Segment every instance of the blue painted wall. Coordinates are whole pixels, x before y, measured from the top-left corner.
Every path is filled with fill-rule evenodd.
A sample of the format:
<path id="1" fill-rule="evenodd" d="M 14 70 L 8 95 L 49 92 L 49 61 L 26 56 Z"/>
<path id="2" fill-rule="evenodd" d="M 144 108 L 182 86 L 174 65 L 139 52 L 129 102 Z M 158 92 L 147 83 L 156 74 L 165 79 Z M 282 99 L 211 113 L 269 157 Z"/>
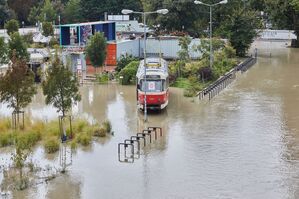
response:
<path id="1" fill-rule="evenodd" d="M 111 41 L 116 40 L 116 34 L 115 30 L 116 30 L 115 26 L 115 22 L 109 22 L 107 23 L 98 24 L 90 25 L 78 25 L 76 29 L 77 29 L 77 42 L 81 44 L 82 45 L 86 45 L 86 38 L 90 37 L 93 34 L 97 32 L 103 32 L 105 37 L 106 37 L 107 41 Z M 65 46 L 70 45 L 70 27 L 75 25 L 69 25 L 71 26 L 66 26 L 66 25 L 59 27 L 61 28 L 60 39 L 60 44 L 61 46 Z"/>

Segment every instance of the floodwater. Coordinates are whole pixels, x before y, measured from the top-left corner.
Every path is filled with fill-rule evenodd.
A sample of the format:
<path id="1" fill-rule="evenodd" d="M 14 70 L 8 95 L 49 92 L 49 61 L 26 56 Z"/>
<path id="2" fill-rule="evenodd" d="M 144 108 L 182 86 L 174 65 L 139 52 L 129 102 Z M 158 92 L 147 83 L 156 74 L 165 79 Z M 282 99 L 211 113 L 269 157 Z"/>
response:
<path id="1" fill-rule="evenodd" d="M 159 114 L 150 114 L 147 126 L 161 126 L 164 131 L 163 136 L 142 150 L 142 155 L 131 164 L 118 162 L 117 144 L 135 134 L 144 127 L 142 113 L 136 110 L 135 87 L 114 84 L 104 85 L 87 85 L 82 88 L 82 100 L 73 110 L 75 115 L 86 118 L 91 121 L 102 121 L 107 117 L 112 123 L 114 136 L 108 139 L 95 141 L 91 147 L 78 149 L 72 158 L 72 164 L 68 169 L 68 173 L 57 178 L 47 184 L 42 184 L 23 192 L 13 192 L 13 198 L 51 198 L 55 199 L 76 198 L 148 199 L 239 198 L 291 198 L 299 198 L 299 63 L 299 50 L 286 48 L 284 43 L 271 42 L 254 44 L 259 50 L 259 56 L 258 63 L 245 73 L 241 75 L 224 91 L 210 102 L 200 102 L 196 99 L 184 98 L 181 90 L 172 88 L 169 107 Z M 56 119 L 57 115 L 54 109 L 44 105 L 42 94 L 35 96 L 33 104 L 25 111 L 34 117 L 46 120 Z M 35 162 L 45 165 L 58 165 L 58 154 L 50 157 L 43 154 L 43 147 L 37 147 L 32 158 Z M 9 159 L 9 152 L 2 149 L 0 160 Z M 9 116 L 9 112 L 4 105 L 0 106 L 1 115 Z"/>

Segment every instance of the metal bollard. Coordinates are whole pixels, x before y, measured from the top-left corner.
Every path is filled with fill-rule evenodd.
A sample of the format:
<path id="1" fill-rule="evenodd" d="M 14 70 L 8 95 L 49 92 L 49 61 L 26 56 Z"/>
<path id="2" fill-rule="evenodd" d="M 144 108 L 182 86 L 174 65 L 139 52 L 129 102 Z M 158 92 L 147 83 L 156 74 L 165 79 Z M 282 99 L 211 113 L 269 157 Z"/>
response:
<path id="1" fill-rule="evenodd" d="M 120 162 L 129 163 L 133 163 L 134 161 L 134 146 L 133 144 L 123 143 L 119 143 L 118 146 L 118 158 Z M 127 154 L 127 150 L 128 146 L 131 146 L 131 157 L 128 157 Z M 121 146 L 123 146 L 124 150 L 124 159 L 121 159 Z"/>
<path id="2" fill-rule="evenodd" d="M 148 127 L 148 130 L 151 130 L 155 131 L 155 137 L 157 140 L 157 132 L 158 134 L 157 130 L 159 130 L 161 138 L 163 134 L 162 129 L 161 127 Z"/>
<path id="3" fill-rule="evenodd" d="M 141 136 L 145 138 L 145 140 L 148 135 L 150 138 L 150 144 L 151 142 L 151 134 L 145 133 L 137 133 L 137 136 L 141 137 L 139 136 Z"/>
<path id="4" fill-rule="evenodd" d="M 140 142 L 137 140 L 131 140 L 127 139 L 123 141 L 125 142 L 123 143 L 128 144 L 132 144 L 134 148 L 133 152 L 132 150 L 133 153 L 134 158 L 139 159 L 140 157 Z M 133 143 L 137 143 L 137 149 L 136 151 L 135 149 L 135 144 Z M 137 155 L 137 157 L 134 156 L 136 153 Z M 135 150 L 136 152 L 135 154 Z"/>
<path id="5" fill-rule="evenodd" d="M 134 140 L 140 141 L 140 139 L 143 139 L 144 147 L 146 146 L 146 142 L 145 137 L 134 136 L 130 136 L 132 137 L 129 139 Z"/>

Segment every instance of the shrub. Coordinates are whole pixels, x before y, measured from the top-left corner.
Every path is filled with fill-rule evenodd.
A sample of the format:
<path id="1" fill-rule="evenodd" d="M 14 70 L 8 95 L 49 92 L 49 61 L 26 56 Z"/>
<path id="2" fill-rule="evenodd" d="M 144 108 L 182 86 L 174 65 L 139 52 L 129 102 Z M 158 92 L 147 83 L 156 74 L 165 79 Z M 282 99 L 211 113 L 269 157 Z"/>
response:
<path id="1" fill-rule="evenodd" d="M 199 91 L 203 89 L 203 85 L 199 83 L 197 77 L 195 76 L 190 76 L 188 79 L 190 84 L 189 85 L 184 91 L 184 96 L 187 97 L 192 97 L 196 96 L 196 95 Z"/>
<path id="2" fill-rule="evenodd" d="M 77 142 L 74 138 L 70 143 L 71 150 L 72 149 L 76 149 L 77 147 Z"/>
<path id="3" fill-rule="evenodd" d="M 34 43 L 29 46 L 32 48 L 45 48 L 46 46 L 46 44 L 42 43 Z"/>
<path id="4" fill-rule="evenodd" d="M 15 32 L 18 32 L 19 28 L 19 24 L 17 20 L 13 19 L 12 19 L 7 22 L 5 24 L 4 28 L 7 29 L 7 34 L 10 35 Z"/>
<path id="5" fill-rule="evenodd" d="M 53 35 L 54 33 L 54 31 L 53 26 L 51 22 L 43 22 L 42 27 L 42 29 L 43 35 L 47 37 Z"/>
<path id="6" fill-rule="evenodd" d="M 41 138 L 41 134 L 38 132 L 16 132 L 16 142 L 21 148 L 22 149 L 29 149 L 33 147 Z"/>
<path id="7" fill-rule="evenodd" d="M 131 55 L 125 54 L 127 55 L 121 55 L 120 59 L 118 60 L 116 69 L 114 69 L 118 72 L 119 72 L 124 68 L 130 63 L 133 61 L 137 61 L 139 60 Z"/>
<path id="8" fill-rule="evenodd" d="M 34 33 L 30 32 L 29 33 L 24 35 L 23 37 L 25 42 L 26 42 L 28 46 L 33 43 L 33 34 Z"/>
<path id="9" fill-rule="evenodd" d="M 120 71 L 119 75 L 123 77 L 120 81 L 121 81 L 121 84 L 125 85 L 134 84 L 136 79 L 136 75 L 139 63 L 139 61 L 133 61 L 131 62 L 124 68 Z"/>
<path id="10" fill-rule="evenodd" d="M 230 45 L 226 45 L 223 50 L 225 55 L 226 55 L 227 58 L 235 58 L 236 56 L 236 50 Z"/>
<path id="11" fill-rule="evenodd" d="M 93 135 L 97 137 L 105 137 L 107 133 L 107 131 L 104 127 L 100 127 L 100 128 L 94 130 L 94 131 Z"/>
<path id="12" fill-rule="evenodd" d="M 8 146 L 13 145 L 14 141 L 13 143 L 13 137 L 12 133 L 6 132 L 1 132 L 0 135 L 0 147 L 4 147 Z"/>
<path id="13" fill-rule="evenodd" d="M 31 130 L 35 132 L 37 132 L 41 134 L 44 132 L 45 128 L 45 123 L 41 121 L 36 121 L 38 122 L 33 123 L 31 127 Z M 27 126 L 29 126 L 28 124 Z"/>
<path id="14" fill-rule="evenodd" d="M 7 119 L 8 118 L 2 119 L 1 117 L 0 124 L 0 133 L 8 130 L 11 129 L 11 120 Z"/>
<path id="15" fill-rule="evenodd" d="M 75 121 L 73 128 L 74 132 L 79 133 L 84 131 L 86 127 L 87 128 L 89 126 L 88 122 L 84 120 L 80 120 L 76 122 Z"/>
<path id="16" fill-rule="evenodd" d="M 108 120 L 107 120 L 103 122 L 103 126 L 107 133 L 110 133 L 112 129 L 112 126 L 110 121 Z"/>
<path id="17" fill-rule="evenodd" d="M 55 138 L 50 138 L 44 142 L 44 146 L 46 153 L 54 153 L 58 151 L 60 146 L 60 145 L 59 141 Z"/>
<path id="18" fill-rule="evenodd" d="M 35 132 L 30 132 L 25 134 L 27 137 L 27 142 L 31 147 L 35 145 L 37 142 L 41 140 L 41 132 L 37 131 Z"/>
<path id="19" fill-rule="evenodd" d="M 77 136 L 77 143 L 78 143 L 84 146 L 88 146 L 91 142 L 91 135 L 87 133 L 83 133 L 78 135 Z"/>
<path id="20" fill-rule="evenodd" d="M 188 79 L 184 78 L 177 78 L 177 80 L 171 85 L 172 87 L 183 88 L 188 88 L 190 85 L 190 83 Z"/>
<path id="21" fill-rule="evenodd" d="M 109 79 L 109 74 L 107 73 L 103 73 L 96 76 L 96 77 L 99 83 L 103 84 L 108 83 Z"/>
<path id="22" fill-rule="evenodd" d="M 57 121 L 53 121 L 49 123 L 48 123 L 45 128 L 44 131 L 45 131 L 44 133 L 45 135 L 50 137 L 54 136 L 58 137 L 60 135 L 59 124 Z"/>
<path id="23" fill-rule="evenodd" d="M 52 48 L 53 48 L 58 45 L 59 45 L 59 43 L 57 39 L 53 37 L 52 37 L 49 42 L 49 46 Z"/>
<path id="24" fill-rule="evenodd" d="M 213 73 L 212 69 L 208 66 L 206 67 L 204 67 L 200 68 L 198 72 L 201 80 L 204 81 L 209 81 L 213 79 Z"/>

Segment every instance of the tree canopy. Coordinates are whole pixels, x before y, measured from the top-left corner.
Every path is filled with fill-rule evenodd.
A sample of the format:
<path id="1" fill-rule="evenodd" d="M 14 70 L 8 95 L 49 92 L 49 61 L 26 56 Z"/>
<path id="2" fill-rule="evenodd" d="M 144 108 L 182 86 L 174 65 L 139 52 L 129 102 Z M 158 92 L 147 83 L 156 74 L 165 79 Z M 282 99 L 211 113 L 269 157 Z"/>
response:
<path id="1" fill-rule="evenodd" d="M 9 58 L 11 59 L 14 55 L 15 53 L 16 58 L 21 59 L 23 59 L 27 61 L 29 60 L 29 55 L 27 51 L 27 45 L 22 36 L 17 32 L 14 32 L 10 37 L 10 39 L 8 43 L 9 50 L 8 51 Z"/>
<path id="2" fill-rule="evenodd" d="M 10 8 L 8 5 L 7 0 L 0 0 L 0 27 L 3 27 L 6 21 L 10 19 L 11 18 L 13 18 L 14 14 L 14 13 Z"/>
<path id="3" fill-rule="evenodd" d="M 19 22 L 17 20 L 13 19 L 9 20 L 8 22 L 6 22 L 4 27 L 7 31 L 7 34 L 10 35 L 15 32 L 18 32 L 19 28 Z"/>
<path id="4" fill-rule="evenodd" d="M 42 84 L 43 92 L 46 97 L 46 104 L 52 104 L 56 109 L 57 107 L 57 112 L 61 112 L 64 117 L 71 108 L 73 103 L 81 100 L 81 96 L 79 92 L 79 84 L 76 77 L 72 73 L 68 68 L 64 66 L 56 54 L 51 66 L 47 72 L 46 79 Z"/>
<path id="5" fill-rule="evenodd" d="M 47 36 L 52 36 L 54 34 L 54 30 L 53 26 L 51 22 L 43 22 L 42 26 L 43 34 L 44 36 L 49 37 Z"/>
<path id="6" fill-rule="evenodd" d="M 298 38 L 299 34 L 299 1 L 297 0 L 291 0 L 287 1 L 283 0 L 265 0 L 266 4 L 266 10 L 269 16 L 270 20 L 273 24 L 274 28 L 281 29 L 285 29 L 294 30 Z M 297 44 L 295 45 L 299 46 L 299 43 L 297 38 Z"/>
<path id="7" fill-rule="evenodd" d="M 107 43 L 103 33 L 99 32 L 95 33 L 88 42 L 86 49 L 86 53 L 91 62 L 94 67 L 99 67 L 103 66 L 106 56 L 106 47 Z"/>
<path id="8" fill-rule="evenodd" d="M 257 13 L 252 11 L 246 11 L 245 13 L 243 9 L 236 9 L 232 11 L 232 15 L 228 17 L 221 27 L 222 29 L 221 34 L 227 38 L 228 38 L 231 44 L 236 50 L 236 54 L 239 56 L 245 56 L 247 51 L 257 35 L 257 33 L 256 29 L 260 28 L 260 20 L 257 20 Z"/>
<path id="9" fill-rule="evenodd" d="M 17 112 L 26 107 L 32 100 L 33 95 L 36 93 L 36 89 L 34 81 L 34 75 L 27 65 L 26 60 L 22 59 L 18 59 L 14 52 L 11 61 L 12 61 L 12 65 L 8 70 L 5 75 L 0 75 L 0 102 L 9 104 L 7 106 Z"/>
<path id="10" fill-rule="evenodd" d="M 65 9 L 64 10 L 63 16 L 66 23 L 75 23 L 82 22 L 83 18 L 82 14 L 81 13 L 81 1 L 79 0 L 70 0 L 66 5 Z"/>
<path id="11" fill-rule="evenodd" d="M 8 47 L 6 43 L 5 42 L 4 38 L 2 37 L 0 37 L 0 64 L 4 64 L 8 62 Z"/>

